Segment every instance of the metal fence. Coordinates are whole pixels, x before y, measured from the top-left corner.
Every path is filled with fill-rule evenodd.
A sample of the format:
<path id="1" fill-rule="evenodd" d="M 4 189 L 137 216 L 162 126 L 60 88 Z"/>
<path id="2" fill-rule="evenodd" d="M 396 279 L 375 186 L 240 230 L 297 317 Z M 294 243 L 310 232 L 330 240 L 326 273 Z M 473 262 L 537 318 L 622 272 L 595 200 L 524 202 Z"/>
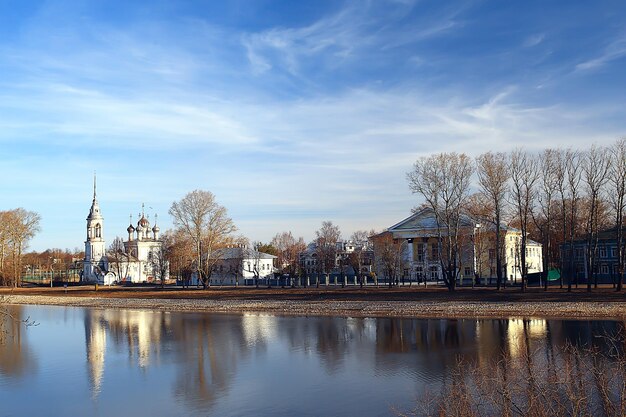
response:
<path id="1" fill-rule="evenodd" d="M 78 270 L 70 270 L 66 271 L 40 271 L 28 272 L 22 275 L 21 280 L 22 283 L 26 283 L 38 285 L 60 285 L 64 283 L 76 283 L 80 282 L 80 274 Z"/>

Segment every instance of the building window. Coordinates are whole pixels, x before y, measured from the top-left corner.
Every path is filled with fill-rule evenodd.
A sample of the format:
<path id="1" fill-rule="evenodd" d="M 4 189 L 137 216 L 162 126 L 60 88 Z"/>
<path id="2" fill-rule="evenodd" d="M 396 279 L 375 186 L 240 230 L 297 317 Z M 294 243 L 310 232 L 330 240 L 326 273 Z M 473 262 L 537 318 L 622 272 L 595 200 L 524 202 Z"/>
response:
<path id="1" fill-rule="evenodd" d="M 600 267 L 600 273 L 603 274 L 608 275 L 609 273 L 609 266 L 606 264 L 602 264 Z"/>
<path id="2" fill-rule="evenodd" d="M 607 256 L 607 248 L 605 246 L 601 246 L 599 249 L 599 253 L 601 258 L 606 258 Z"/>
<path id="3" fill-rule="evenodd" d="M 466 277 L 471 276 L 471 268 L 467 266 L 464 269 L 464 274 Z"/>
<path id="4" fill-rule="evenodd" d="M 438 267 L 436 266 L 431 266 L 430 269 L 431 280 L 438 280 L 438 275 L 439 277 L 438 271 Z"/>
<path id="5" fill-rule="evenodd" d="M 613 258 L 617 258 L 617 247 L 611 247 L 611 257 Z"/>
<path id="6" fill-rule="evenodd" d="M 418 266 L 416 267 L 415 268 L 415 273 L 417 278 L 420 279 L 421 279 L 423 275 L 423 271 L 422 266 Z"/>
<path id="7" fill-rule="evenodd" d="M 417 246 L 417 261 L 422 262 L 424 261 L 425 245 L 421 243 L 420 242 Z"/>
<path id="8" fill-rule="evenodd" d="M 436 260 L 439 258 L 438 245 L 439 244 L 435 243 L 431 245 L 431 258 L 432 260 Z"/>

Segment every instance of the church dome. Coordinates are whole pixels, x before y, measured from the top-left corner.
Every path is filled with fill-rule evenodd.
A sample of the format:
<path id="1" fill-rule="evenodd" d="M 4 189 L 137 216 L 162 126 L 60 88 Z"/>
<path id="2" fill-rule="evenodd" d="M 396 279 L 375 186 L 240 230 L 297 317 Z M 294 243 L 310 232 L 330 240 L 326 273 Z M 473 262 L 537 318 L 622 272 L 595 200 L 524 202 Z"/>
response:
<path id="1" fill-rule="evenodd" d="M 154 233 L 158 233 L 160 230 L 160 229 L 156 224 L 152 229 L 152 230 Z"/>
<path id="2" fill-rule="evenodd" d="M 136 229 L 134 228 L 132 224 L 131 223 L 127 229 L 128 234 L 129 233 L 133 233 Z"/>
<path id="3" fill-rule="evenodd" d="M 138 227 L 147 228 L 145 229 L 149 228 L 150 224 L 148 220 L 143 216 L 142 217 L 138 223 Z"/>

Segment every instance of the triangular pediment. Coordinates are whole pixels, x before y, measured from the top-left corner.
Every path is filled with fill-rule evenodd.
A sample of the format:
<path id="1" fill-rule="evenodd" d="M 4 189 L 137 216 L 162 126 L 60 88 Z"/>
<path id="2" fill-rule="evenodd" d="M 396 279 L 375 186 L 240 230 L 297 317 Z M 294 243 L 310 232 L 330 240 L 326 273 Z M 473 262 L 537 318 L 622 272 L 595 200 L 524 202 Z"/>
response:
<path id="1" fill-rule="evenodd" d="M 393 226 L 388 229 L 390 232 L 399 231 L 433 229 L 437 229 L 437 223 L 434 211 L 428 208 L 423 208 L 417 212 Z"/>
<path id="2" fill-rule="evenodd" d="M 437 221 L 434 210 L 430 208 L 423 208 L 400 222 L 392 226 L 388 230 L 391 232 L 422 231 L 433 231 L 437 230 Z M 462 227 L 474 227 L 474 222 L 469 217 L 463 216 L 461 218 L 461 223 Z"/>

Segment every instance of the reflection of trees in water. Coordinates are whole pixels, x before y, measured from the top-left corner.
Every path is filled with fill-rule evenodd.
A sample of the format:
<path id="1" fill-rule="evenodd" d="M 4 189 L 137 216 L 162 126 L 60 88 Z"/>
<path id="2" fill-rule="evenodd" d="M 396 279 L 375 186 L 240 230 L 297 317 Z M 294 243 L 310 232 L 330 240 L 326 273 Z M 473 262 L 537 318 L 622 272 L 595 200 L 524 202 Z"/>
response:
<path id="1" fill-rule="evenodd" d="M 303 318 L 291 317 L 280 319 L 280 325 L 277 330 L 277 336 L 281 341 L 285 341 L 290 351 L 301 351 L 307 355 L 315 354 L 328 373 L 335 373 L 343 368 L 344 361 L 348 355 L 363 360 L 369 361 L 373 355 L 372 342 L 375 334 L 374 319 L 354 318 L 320 317 Z"/>
<path id="2" fill-rule="evenodd" d="M 0 374 L 7 375 L 13 377 L 22 377 L 33 371 L 36 366 L 35 358 L 31 353 L 27 341 L 27 334 L 28 330 L 23 322 L 22 306 L 16 305 L 8 305 L 2 307 L 5 314 L 0 314 L 0 328 L 2 332 L 0 336 Z"/>
<path id="3" fill-rule="evenodd" d="M 524 336 L 520 342 L 522 349 L 478 363 L 459 356 L 458 361 L 442 380 L 439 390 L 423 389 L 419 390 L 416 410 L 402 415 L 460 415 L 464 416 L 511 415 L 601 415 L 612 416 L 623 415 L 626 404 L 626 359 L 623 349 L 624 333 L 620 335 L 621 339 L 603 339 L 606 345 L 602 347 L 578 338 L 580 344 L 572 345 L 566 338 L 563 345 L 556 348 L 554 344 L 550 344 L 550 329 L 555 323 L 546 323 L 546 343 L 533 349 L 534 342 L 531 335 L 531 320 L 525 320 L 520 324 Z M 619 349 L 610 348 L 616 341 Z"/>
<path id="4" fill-rule="evenodd" d="M 224 396 L 230 389 L 231 382 L 235 375 L 238 362 L 246 357 L 254 346 L 246 343 L 246 337 L 242 323 L 243 317 L 219 316 L 205 314 L 181 315 L 172 323 L 171 333 L 173 338 L 177 343 L 176 354 L 180 359 L 175 386 L 175 395 L 199 409 L 212 406 L 218 398 Z"/>
<path id="5" fill-rule="evenodd" d="M 595 321 L 591 322 L 587 321 L 583 322 L 575 321 L 562 321 L 558 322 L 562 331 L 562 339 L 558 341 L 562 345 L 566 343 L 578 347 L 586 348 L 593 347 L 605 350 L 611 348 L 616 338 L 620 343 L 623 352 L 626 330 L 626 322 L 622 321 Z"/>
<path id="6" fill-rule="evenodd" d="M 346 354 L 350 350 L 350 346 L 352 339 L 352 331 L 348 327 L 345 319 L 338 320 L 331 317 L 320 317 L 319 320 L 315 320 L 316 325 L 313 329 L 312 335 L 316 341 L 316 351 L 321 361 L 329 372 L 333 373 L 339 370 Z"/>
<path id="7" fill-rule="evenodd" d="M 506 380 L 510 361 L 499 360 L 532 356 L 532 367 L 538 367 L 560 360 L 560 353 L 568 342 L 600 345 L 605 342 L 596 336 L 602 333 L 620 333 L 623 348 L 624 322 L 569 322 L 513 319 L 493 320 L 457 320 L 447 319 L 427 320 L 386 318 L 376 319 L 351 319 L 327 317 L 297 318 L 249 314 L 241 316 L 171 313 L 155 311 L 105 310 L 85 310 L 85 328 L 90 380 L 95 393 L 99 389 L 103 377 L 107 339 L 119 351 L 128 350 L 130 364 L 146 368 L 162 361 L 164 355 L 176 364 L 176 377 L 172 388 L 177 398 L 195 409 L 206 411 L 220 398 L 228 394 L 240 364 L 252 355 L 265 355 L 271 343 L 281 343 L 291 350 L 314 355 L 328 373 L 335 373 L 345 368 L 346 359 L 356 360 L 364 366 L 386 372 L 410 371 L 439 378 L 453 368 L 459 358 L 486 367 L 497 361 Z"/>

